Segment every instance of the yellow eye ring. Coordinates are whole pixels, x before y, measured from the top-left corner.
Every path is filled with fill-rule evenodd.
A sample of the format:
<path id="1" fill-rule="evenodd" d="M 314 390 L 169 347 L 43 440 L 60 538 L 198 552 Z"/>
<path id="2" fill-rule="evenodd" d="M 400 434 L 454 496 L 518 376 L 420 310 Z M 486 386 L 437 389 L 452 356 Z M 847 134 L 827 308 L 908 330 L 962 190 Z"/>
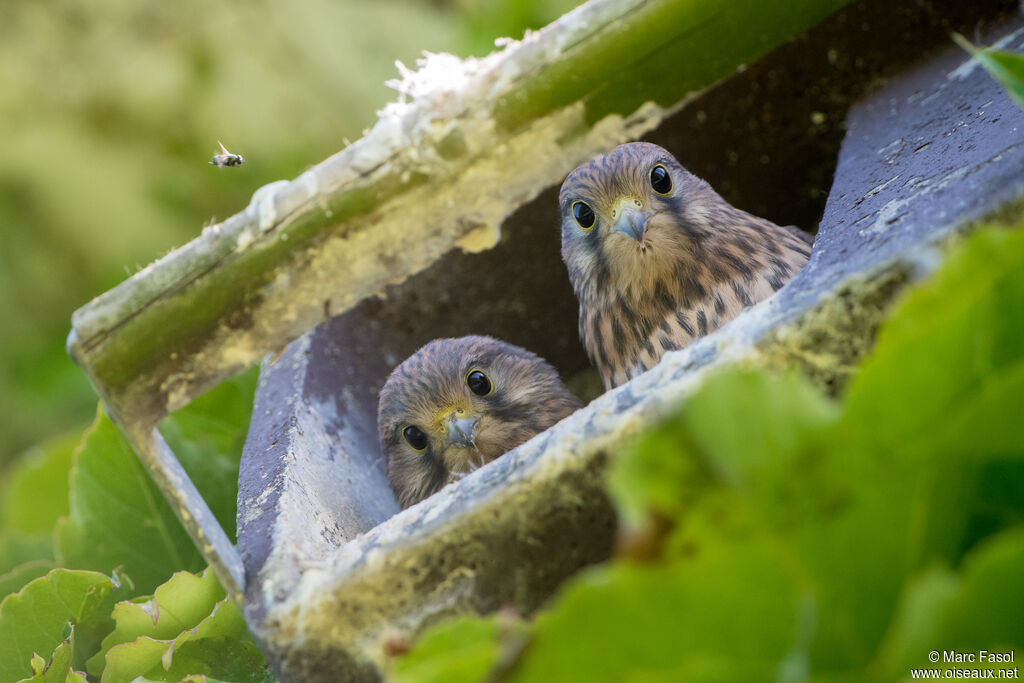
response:
<path id="1" fill-rule="evenodd" d="M 593 228 L 596 222 L 596 217 L 593 211 L 589 205 L 582 201 L 575 201 L 571 207 L 571 212 L 576 222 L 582 230 L 588 231 Z"/>
<path id="2" fill-rule="evenodd" d="M 478 369 L 473 369 L 466 375 L 466 383 L 472 393 L 478 396 L 483 397 L 489 396 L 493 391 L 493 384 L 484 372 Z"/>

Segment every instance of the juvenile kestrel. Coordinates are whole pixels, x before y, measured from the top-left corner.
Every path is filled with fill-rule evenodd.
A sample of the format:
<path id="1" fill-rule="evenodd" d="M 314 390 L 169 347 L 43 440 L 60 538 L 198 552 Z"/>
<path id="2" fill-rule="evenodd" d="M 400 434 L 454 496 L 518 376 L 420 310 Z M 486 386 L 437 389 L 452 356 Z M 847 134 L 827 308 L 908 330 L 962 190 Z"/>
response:
<path id="1" fill-rule="evenodd" d="M 781 227 L 731 206 L 702 180 L 687 172 L 669 152 L 654 144 L 639 142 L 622 145 L 577 168 L 565 179 L 560 192 L 562 255 L 580 305 L 579 332 L 585 349 L 602 376 L 606 390 L 619 385 L 653 367 L 666 352 L 683 347 L 734 318 L 744 308 L 762 300 L 781 288 L 809 259 L 811 237 L 792 227 Z"/>
<path id="2" fill-rule="evenodd" d="M 379 394 L 378 425 L 382 451 L 387 459 L 388 479 L 402 508 L 408 507 L 545 430 L 580 407 L 580 402 L 565 388 L 552 366 L 527 350 L 482 335 L 432 340 L 398 366 L 392 373 Z"/>

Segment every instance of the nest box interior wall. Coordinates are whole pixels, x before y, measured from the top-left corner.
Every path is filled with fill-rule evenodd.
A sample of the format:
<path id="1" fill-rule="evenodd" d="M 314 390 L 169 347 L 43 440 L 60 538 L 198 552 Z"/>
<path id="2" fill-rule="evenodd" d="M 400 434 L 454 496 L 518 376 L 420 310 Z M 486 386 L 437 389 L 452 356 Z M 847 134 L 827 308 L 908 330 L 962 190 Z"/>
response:
<path id="1" fill-rule="evenodd" d="M 577 337 L 577 305 L 561 260 L 556 186 L 521 208 L 503 224 L 500 244 L 483 254 L 450 253 L 421 273 L 317 327 L 264 365 L 240 476 L 238 537 L 246 572 L 246 615 L 287 677 L 335 660 L 372 679 L 376 669 L 352 650 L 361 615 L 339 612 L 338 634 L 327 634 L 317 646 L 319 660 L 298 646 L 290 655 L 280 643 L 299 638 L 299 626 L 267 619 L 277 605 L 293 599 L 296 585 L 344 558 L 346 543 L 372 530 L 392 543 L 416 529 L 381 530 L 377 527 L 400 511 L 387 482 L 376 431 L 377 393 L 394 366 L 433 337 L 488 334 L 525 347 L 548 359 L 584 400 L 594 398 L 598 384 Z M 1017 3 L 919 3 L 910 8 L 875 0 L 858 3 L 692 102 L 647 138 L 668 148 L 693 172 L 709 181 L 731 203 L 779 222 L 814 231 L 823 212 L 851 103 L 947 40 L 949 29 L 965 30 L 1007 18 Z M 562 534 L 535 538 L 540 553 L 558 553 L 521 593 L 520 608 L 533 609 L 570 573 L 611 553 L 614 519 L 596 473 L 576 488 Z M 466 502 L 413 508 L 425 515 L 462 514 L 514 474 L 523 458 L 511 459 L 497 480 L 484 471 L 456 486 L 467 491 Z M 495 609 L 501 601 L 479 598 L 479 589 L 457 609 Z M 434 618 L 410 604 L 410 629 L 415 630 Z M 379 538 L 369 547 L 351 551 L 364 557 L 385 544 Z M 599 401 L 581 411 L 611 410 Z M 487 545 L 486 537 L 465 541 Z M 299 665 L 297 651 L 309 660 Z"/>

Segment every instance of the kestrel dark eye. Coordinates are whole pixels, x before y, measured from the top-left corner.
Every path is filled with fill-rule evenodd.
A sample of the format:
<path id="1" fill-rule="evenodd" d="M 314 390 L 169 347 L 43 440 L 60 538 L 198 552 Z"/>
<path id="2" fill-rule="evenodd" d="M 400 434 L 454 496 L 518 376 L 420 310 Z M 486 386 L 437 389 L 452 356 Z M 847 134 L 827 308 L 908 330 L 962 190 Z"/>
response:
<path id="1" fill-rule="evenodd" d="M 473 370 L 466 376 L 466 382 L 471 391 L 478 396 L 486 396 L 490 394 L 493 388 L 490 379 L 481 371 L 477 370 Z"/>
<path id="2" fill-rule="evenodd" d="M 651 187 L 658 193 L 664 195 L 670 193 L 672 189 L 672 182 L 670 174 L 664 166 L 659 164 L 652 169 L 650 175 Z"/>
<path id="3" fill-rule="evenodd" d="M 584 202 L 577 201 L 572 204 L 571 210 L 574 218 L 580 227 L 586 230 L 592 228 L 595 222 L 596 218 L 594 213 L 590 206 Z"/>
<path id="4" fill-rule="evenodd" d="M 408 444 L 414 449 L 418 451 L 422 451 L 426 449 L 428 442 L 426 434 L 416 426 L 410 425 L 403 430 L 403 435 Z"/>

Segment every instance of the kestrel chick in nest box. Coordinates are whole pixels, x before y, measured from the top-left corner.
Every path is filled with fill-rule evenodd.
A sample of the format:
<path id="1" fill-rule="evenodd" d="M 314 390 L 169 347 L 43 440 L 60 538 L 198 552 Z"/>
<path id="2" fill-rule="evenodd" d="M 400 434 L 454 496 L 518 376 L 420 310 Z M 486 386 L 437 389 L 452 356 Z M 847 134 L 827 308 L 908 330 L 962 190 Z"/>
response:
<path id="1" fill-rule="evenodd" d="M 639 142 L 622 145 L 577 168 L 565 179 L 560 192 L 562 255 L 580 306 L 579 329 L 583 346 L 601 374 L 606 390 L 619 385 L 653 367 L 666 352 L 683 347 L 734 318 L 744 308 L 762 300 L 781 288 L 809 259 L 811 237 L 792 227 L 781 227 L 731 206 L 705 182 L 688 172 L 668 151 L 654 144 Z"/>
<path id="2" fill-rule="evenodd" d="M 379 394 L 378 425 L 381 448 L 387 460 L 387 475 L 400 505 L 405 508 L 437 492 L 441 488 L 507 452 L 575 411 L 581 404 L 563 385 L 556 372 L 548 363 L 527 350 L 482 335 L 433 340 L 417 351 L 394 370 Z"/>

